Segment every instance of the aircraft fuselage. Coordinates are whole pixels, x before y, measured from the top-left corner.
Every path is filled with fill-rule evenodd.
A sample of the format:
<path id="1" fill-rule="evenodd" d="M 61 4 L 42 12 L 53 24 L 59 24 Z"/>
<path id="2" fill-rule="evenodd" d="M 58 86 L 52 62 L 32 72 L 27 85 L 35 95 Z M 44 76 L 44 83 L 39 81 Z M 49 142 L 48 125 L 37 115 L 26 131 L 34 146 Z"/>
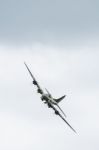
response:
<path id="1" fill-rule="evenodd" d="M 55 101 L 55 100 L 47 94 L 42 94 L 41 99 L 42 101 L 46 100 L 44 101 L 49 102 L 55 105 L 58 103 L 56 102 Z"/>

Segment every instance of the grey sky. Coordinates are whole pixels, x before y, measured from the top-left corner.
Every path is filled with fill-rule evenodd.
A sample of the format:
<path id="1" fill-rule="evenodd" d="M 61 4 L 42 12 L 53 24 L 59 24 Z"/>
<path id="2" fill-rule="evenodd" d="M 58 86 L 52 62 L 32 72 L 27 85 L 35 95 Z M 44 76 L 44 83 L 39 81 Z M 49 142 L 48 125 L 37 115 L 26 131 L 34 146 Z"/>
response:
<path id="1" fill-rule="evenodd" d="M 48 1 L 16 0 L 1 0 L 0 3 L 0 92 L 0 150 L 47 150 L 61 150 L 59 149 L 67 150 L 99 150 L 99 122 L 98 118 L 99 112 L 99 43 L 99 2 L 89 0 L 78 1 L 52 0 Z M 67 93 L 67 98 L 63 100 L 60 104 L 67 116 L 67 120 L 74 128 L 78 133 L 76 136 L 63 121 L 58 117 L 54 115 L 53 111 L 47 108 L 42 102 L 36 92 L 36 88 L 32 85 L 31 81 L 32 81 L 24 65 L 24 61 L 26 61 L 34 75 L 35 75 L 42 88 L 48 88 L 52 95 L 57 98 Z"/>
<path id="2" fill-rule="evenodd" d="M 99 102 L 99 95 L 98 91 L 99 87 L 99 75 L 98 66 L 99 62 L 98 58 L 99 54 L 98 48 L 93 50 L 91 47 L 87 48 L 81 47 L 81 51 L 76 50 L 65 51 L 65 47 L 63 51 L 58 47 L 48 47 L 44 45 L 40 47 L 35 46 L 36 52 L 31 49 L 24 48 L 20 51 L 18 48 L 13 49 L 5 47 L 0 48 L 0 66 L 1 70 L 0 79 L 0 91 L 2 91 L 0 95 L 0 135 L 0 149 L 6 150 L 11 149 L 20 150 L 35 149 L 40 150 L 53 149 L 62 149 L 77 150 L 82 149 L 89 150 L 87 149 L 94 150 L 92 149 L 99 150 L 98 138 L 99 140 L 99 123 L 98 119 L 99 109 L 98 110 Z M 53 111 L 49 110 L 41 101 L 39 97 L 36 93 L 36 88 L 32 86 L 31 82 L 31 78 L 28 73 L 23 63 L 24 59 L 26 61 L 38 80 L 42 88 L 48 88 L 53 95 L 53 96 L 58 97 L 64 94 L 67 94 L 67 98 L 62 101 L 60 105 L 67 114 L 67 119 L 72 126 L 77 130 L 78 134 L 76 136 L 63 121 L 54 115 Z"/>
<path id="3" fill-rule="evenodd" d="M 59 41 L 68 44 L 69 40 L 75 41 L 75 39 L 78 45 L 78 39 L 84 40 L 82 41 L 87 40 L 87 38 L 97 39 L 99 34 L 99 7 L 99 2 L 98 0 L 92 1 L 86 0 L 80 1 L 76 0 L 74 1 L 72 0 L 68 1 L 62 0 L 49 0 L 51 1 L 45 0 L 34 1 L 30 0 L 29 1 L 25 0 L 12 0 L 6 1 L 8 0 L 1 0 L 0 3 L 0 39 L 1 43 L 6 41 L 7 42 L 11 42 L 23 44 L 30 44 L 35 41 L 41 42 L 54 43 L 59 43 Z"/>

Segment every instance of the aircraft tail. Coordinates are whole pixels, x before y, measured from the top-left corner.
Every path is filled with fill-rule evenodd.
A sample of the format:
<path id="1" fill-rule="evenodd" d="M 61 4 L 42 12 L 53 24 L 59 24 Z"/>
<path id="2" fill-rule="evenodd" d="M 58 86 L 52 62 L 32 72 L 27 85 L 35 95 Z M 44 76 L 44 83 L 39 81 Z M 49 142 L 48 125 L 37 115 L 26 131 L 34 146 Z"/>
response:
<path id="1" fill-rule="evenodd" d="M 66 95 L 63 96 L 57 99 L 53 99 L 58 103 L 66 97 Z"/>

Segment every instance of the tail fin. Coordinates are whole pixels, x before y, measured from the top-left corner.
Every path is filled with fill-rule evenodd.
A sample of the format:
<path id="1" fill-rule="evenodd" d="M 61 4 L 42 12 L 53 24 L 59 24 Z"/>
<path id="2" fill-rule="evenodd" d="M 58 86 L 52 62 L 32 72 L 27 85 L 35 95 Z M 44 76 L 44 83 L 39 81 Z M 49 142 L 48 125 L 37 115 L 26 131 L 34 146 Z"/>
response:
<path id="1" fill-rule="evenodd" d="M 57 99 L 53 99 L 58 103 L 66 97 L 66 95 L 63 96 Z"/>

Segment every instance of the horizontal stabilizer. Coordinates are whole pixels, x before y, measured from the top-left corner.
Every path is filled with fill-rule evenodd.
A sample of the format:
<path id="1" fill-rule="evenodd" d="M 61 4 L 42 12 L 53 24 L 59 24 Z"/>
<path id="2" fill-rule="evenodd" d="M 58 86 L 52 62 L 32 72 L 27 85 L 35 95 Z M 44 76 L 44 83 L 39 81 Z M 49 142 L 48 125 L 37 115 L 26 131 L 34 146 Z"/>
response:
<path id="1" fill-rule="evenodd" d="M 57 99 L 53 99 L 58 103 L 66 97 L 66 95 L 63 96 Z"/>

